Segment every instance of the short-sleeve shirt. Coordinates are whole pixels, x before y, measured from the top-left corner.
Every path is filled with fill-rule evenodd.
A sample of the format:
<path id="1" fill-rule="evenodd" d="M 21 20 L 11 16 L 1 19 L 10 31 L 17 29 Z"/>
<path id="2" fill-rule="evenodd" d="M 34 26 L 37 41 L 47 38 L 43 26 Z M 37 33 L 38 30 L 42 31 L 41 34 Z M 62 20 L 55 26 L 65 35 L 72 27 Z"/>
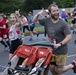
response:
<path id="1" fill-rule="evenodd" d="M 30 28 L 34 28 L 35 27 L 35 23 L 32 23 L 33 17 L 33 16 L 29 17 L 27 19 L 30 25 Z"/>
<path id="2" fill-rule="evenodd" d="M 11 41 L 15 40 L 19 38 L 18 33 L 17 33 L 15 25 L 12 25 L 9 30 L 9 37 L 10 41 Z"/>
<path id="3" fill-rule="evenodd" d="M 67 15 L 64 13 L 62 13 L 61 17 L 64 19 L 66 19 Z"/>
<path id="4" fill-rule="evenodd" d="M 62 41 L 63 41 L 63 39 L 67 36 L 65 35 L 71 34 L 70 31 L 69 27 L 68 26 L 68 25 L 64 20 L 60 19 L 59 20 L 57 23 L 53 23 L 51 20 L 51 18 L 45 18 L 47 19 L 43 19 L 39 20 L 39 22 L 40 24 L 45 26 L 47 33 L 50 38 L 54 38 L 56 41 L 56 43 L 58 43 Z M 67 54 L 68 50 L 67 44 L 64 45 L 54 50 L 53 51 L 54 54 Z"/>
<path id="5" fill-rule="evenodd" d="M 32 22 L 33 16 L 29 17 L 27 19 L 30 25 Z"/>
<path id="6" fill-rule="evenodd" d="M 25 17 L 22 19 L 24 26 L 28 26 L 28 22 L 26 17 Z"/>

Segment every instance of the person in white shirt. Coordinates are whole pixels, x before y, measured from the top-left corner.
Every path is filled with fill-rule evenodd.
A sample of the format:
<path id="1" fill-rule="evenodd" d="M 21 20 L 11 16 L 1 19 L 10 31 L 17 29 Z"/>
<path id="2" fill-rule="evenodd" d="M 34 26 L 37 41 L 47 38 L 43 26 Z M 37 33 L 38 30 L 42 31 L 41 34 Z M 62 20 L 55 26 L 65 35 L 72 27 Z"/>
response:
<path id="1" fill-rule="evenodd" d="M 17 23 L 17 20 L 15 19 L 17 19 L 15 14 L 13 12 L 10 16 L 10 19 L 11 25 L 9 29 L 9 38 L 11 42 L 10 50 L 9 54 L 10 52 L 9 57 L 9 59 L 11 59 L 13 54 L 18 47 L 19 46 L 21 45 L 21 41 L 20 40 L 17 32 L 16 29 L 17 28 L 21 25 L 21 21 L 20 19 Z"/>

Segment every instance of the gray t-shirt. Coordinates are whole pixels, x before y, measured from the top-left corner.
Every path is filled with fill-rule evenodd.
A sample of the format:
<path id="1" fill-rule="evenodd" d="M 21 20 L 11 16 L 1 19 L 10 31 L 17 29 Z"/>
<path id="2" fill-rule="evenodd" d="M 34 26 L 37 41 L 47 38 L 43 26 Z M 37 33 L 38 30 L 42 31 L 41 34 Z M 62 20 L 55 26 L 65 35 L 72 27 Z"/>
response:
<path id="1" fill-rule="evenodd" d="M 47 18 L 43 19 L 39 19 L 39 22 L 40 24 L 45 26 L 47 33 L 49 37 L 49 38 L 53 38 L 57 41 L 55 42 L 58 43 L 62 41 L 66 36 L 66 35 L 71 34 L 70 30 L 68 26 L 68 25 L 64 20 L 60 19 L 59 20 L 57 23 L 53 23 L 51 20 L 51 18 Z M 68 51 L 67 44 L 64 45 L 54 50 L 53 51 L 54 54 L 67 54 Z"/>

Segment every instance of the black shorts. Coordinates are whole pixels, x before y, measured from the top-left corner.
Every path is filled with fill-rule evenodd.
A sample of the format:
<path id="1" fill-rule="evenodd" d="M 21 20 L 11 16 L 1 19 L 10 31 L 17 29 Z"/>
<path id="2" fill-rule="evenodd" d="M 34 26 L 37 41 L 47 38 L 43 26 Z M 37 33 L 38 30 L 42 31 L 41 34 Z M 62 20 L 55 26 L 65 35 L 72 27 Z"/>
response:
<path id="1" fill-rule="evenodd" d="M 26 28 L 29 32 L 30 31 L 29 26 L 23 26 L 23 31 L 24 33 Z"/>
<path id="2" fill-rule="evenodd" d="M 12 55 L 14 53 L 17 48 L 21 45 L 21 43 L 20 39 L 16 39 L 16 40 L 11 41 L 10 52 Z"/>

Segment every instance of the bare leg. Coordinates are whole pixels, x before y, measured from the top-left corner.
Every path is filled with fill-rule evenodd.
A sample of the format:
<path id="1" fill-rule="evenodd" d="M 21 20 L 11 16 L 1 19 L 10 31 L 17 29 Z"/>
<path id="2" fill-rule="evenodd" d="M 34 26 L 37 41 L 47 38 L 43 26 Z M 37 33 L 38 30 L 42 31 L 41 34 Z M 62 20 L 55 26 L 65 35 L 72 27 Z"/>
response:
<path id="1" fill-rule="evenodd" d="M 22 66 L 23 68 L 26 64 L 28 60 L 28 58 L 27 58 L 23 61 Z"/>
<path id="2" fill-rule="evenodd" d="M 31 30 L 30 32 L 30 36 L 32 39 L 33 35 L 33 32 Z"/>
<path id="3" fill-rule="evenodd" d="M 61 74 L 67 71 L 68 71 L 68 70 L 73 68 L 73 66 L 74 65 L 70 64 L 69 65 L 61 67 L 55 67 L 55 71 L 59 74 Z"/>
<path id="4" fill-rule="evenodd" d="M 73 68 L 73 65 L 72 64 L 68 64 L 70 65 L 60 67 L 52 65 L 51 64 L 50 69 L 53 75 L 59 75 L 67 71 L 68 70 Z"/>
<path id="5" fill-rule="evenodd" d="M 35 34 L 37 34 L 37 32 L 35 31 L 32 32 Z"/>
<path id="6" fill-rule="evenodd" d="M 40 58 L 37 62 L 35 66 L 38 68 L 39 66 L 40 68 L 40 64 L 43 62 L 44 58 Z"/>
<path id="7" fill-rule="evenodd" d="M 55 71 L 55 66 L 54 65 L 50 65 L 50 70 L 53 75 L 57 75 L 57 73 Z"/>
<path id="8" fill-rule="evenodd" d="M 33 35 L 33 32 L 32 31 L 28 31 L 30 32 L 30 37 L 34 36 Z"/>
<path id="9" fill-rule="evenodd" d="M 48 75 L 49 67 L 50 69 L 50 63 L 45 69 L 44 74 L 42 75 Z"/>

